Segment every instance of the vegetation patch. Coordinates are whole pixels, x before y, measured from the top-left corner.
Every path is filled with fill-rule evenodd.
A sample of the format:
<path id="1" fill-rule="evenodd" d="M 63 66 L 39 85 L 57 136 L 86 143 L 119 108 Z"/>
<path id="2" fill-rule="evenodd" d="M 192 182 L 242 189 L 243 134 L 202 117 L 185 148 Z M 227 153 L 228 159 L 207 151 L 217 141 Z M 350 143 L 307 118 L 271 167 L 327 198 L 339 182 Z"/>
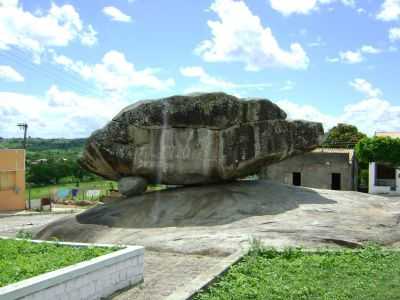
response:
<path id="1" fill-rule="evenodd" d="M 117 188 L 117 183 L 113 181 L 101 180 L 97 180 L 99 181 L 81 182 L 78 188 L 75 183 L 56 184 L 37 187 L 34 187 L 26 190 L 26 198 L 29 198 L 29 192 L 31 199 L 50 198 L 54 196 L 54 192 L 59 189 L 72 189 L 76 188 L 80 190 L 75 200 L 99 200 L 99 197 L 96 198 L 92 198 L 85 196 L 86 190 L 100 190 L 102 195 L 106 195 L 109 190 Z M 68 198 L 71 199 L 71 197 Z"/>
<path id="2" fill-rule="evenodd" d="M 112 248 L 100 247 L 76 247 L 63 245 L 55 243 L 34 243 L 28 240 L 18 240 L 0 239 L 0 287 L 4 286 L 48 272 L 52 271 L 84 261 L 119 250 L 117 247 Z"/>
<path id="3" fill-rule="evenodd" d="M 388 163 L 394 166 L 400 166 L 400 138 L 380 137 L 374 137 L 370 138 L 365 138 L 360 141 L 357 145 L 356 150 L 357 159 L 362 162 L 366 163 L 373 162 Z"/>
<path id="4" fill-rule="evenodd" d="M 389 251 L 374 246 L 370 246 L 355 252 L 350 251 L 309 253 L 296 249 L 289 249 L 281 252 L 271 249 L 260 248 L 253 250 L 234 266 L 214 284 L 194 297 L 195 300 L 237 300 L 302 299 L 333 299 L 337 300 L 358 299 L 392 300 L 399 299 L 400 291 L 400 252 Z"/>

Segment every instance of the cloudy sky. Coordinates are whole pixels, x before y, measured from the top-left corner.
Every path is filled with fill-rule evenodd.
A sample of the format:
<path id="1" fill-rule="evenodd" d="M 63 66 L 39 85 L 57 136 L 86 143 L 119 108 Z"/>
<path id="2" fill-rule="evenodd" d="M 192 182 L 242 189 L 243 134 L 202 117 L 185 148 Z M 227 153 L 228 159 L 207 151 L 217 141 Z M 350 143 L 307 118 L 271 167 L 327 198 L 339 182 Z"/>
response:
<path id="1" fill-rule="evenodd" d="M 199 91 L 222 91 L 243 97 L 264 97 L 278 103 L 293 119 L 305 119 L 323 122 L 326 129 L 340 122 L 352 123 L 370 135 L 379 130 L 400 130 L 400 0 L 167 0 L 100 0 L 96 1 L 60 0 L 0 0 L 0 137 L 20 136 L 16 123 L 29 122 L 29 135 L 37 137 L 84 137 L 103 125 L 123 107 L 138 100 Z"/>

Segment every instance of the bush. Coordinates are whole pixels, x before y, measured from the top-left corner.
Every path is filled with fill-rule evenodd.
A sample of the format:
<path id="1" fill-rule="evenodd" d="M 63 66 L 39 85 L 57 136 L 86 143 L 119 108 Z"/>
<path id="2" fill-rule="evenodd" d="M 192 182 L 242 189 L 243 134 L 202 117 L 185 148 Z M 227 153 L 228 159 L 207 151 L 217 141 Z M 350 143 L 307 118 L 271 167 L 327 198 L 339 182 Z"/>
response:
<path id="1" fill-rule="evenodd" d="M 388 163 L 394 166 L 400 166 L 400 138 L 380 137 L 374 137 L 372 138 L 364 138 L 357 144 L 355 149 L 357 158 L 360 162 L 365 163 L 373 162 Z"/>

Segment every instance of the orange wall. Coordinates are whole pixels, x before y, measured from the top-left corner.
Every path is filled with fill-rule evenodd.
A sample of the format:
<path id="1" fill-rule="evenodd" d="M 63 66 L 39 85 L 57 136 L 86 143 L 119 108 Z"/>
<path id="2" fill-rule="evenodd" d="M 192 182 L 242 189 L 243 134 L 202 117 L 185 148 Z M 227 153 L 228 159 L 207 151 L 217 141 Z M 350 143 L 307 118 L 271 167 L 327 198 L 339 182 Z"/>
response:
<path id="1" fill-rule="evenodd" d="M 17 150 L 8 149 L 4 150 L 0 150 L 0 172 L 15 171 L 16 173 L 16 189 L 14 189 L 3 191 L 0 190 L 0 211 L 19 210 L 25 209 L 25 150 Z"/>

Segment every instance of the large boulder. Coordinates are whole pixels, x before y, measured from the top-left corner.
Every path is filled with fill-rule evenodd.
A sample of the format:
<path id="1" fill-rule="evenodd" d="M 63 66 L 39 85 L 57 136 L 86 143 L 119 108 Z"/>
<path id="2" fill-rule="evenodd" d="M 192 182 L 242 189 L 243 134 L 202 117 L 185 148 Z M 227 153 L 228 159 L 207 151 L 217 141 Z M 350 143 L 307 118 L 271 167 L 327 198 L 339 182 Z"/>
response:
<path id="1" fill-rule="evenodd" d="M 186 185 L 212 183 L 230 180 L 254 174 L 263 166 L 312 149 L 318 146 L 324 131 L 320 123 L 286 120 L 286 113 L 271 101 L 263 99 L 242 99 L 222 93 L 208 93 L 183 96 L 175 96 L 159 100 L 143 101 L 127 107 L 102 129 L 95 132 L 88 140 L 83 156 L 80 161 L 85 168 L 105 178 L 116 180 L 126 177 L 143 177 L 150 183 L 159 183 L 173 185 Z"/>

